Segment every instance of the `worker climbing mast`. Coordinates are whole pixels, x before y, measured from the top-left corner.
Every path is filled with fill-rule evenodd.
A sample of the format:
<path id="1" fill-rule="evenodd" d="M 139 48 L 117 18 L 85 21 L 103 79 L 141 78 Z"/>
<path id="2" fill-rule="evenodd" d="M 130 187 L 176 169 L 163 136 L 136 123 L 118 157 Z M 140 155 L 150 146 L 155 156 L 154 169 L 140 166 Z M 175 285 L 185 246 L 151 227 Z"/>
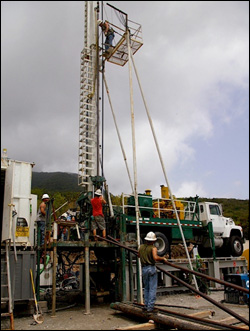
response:
<path id="1" fill-rule="evenodd" d="M 79 126 L 79 145 L 78 168 L 78 184 L 85 187 L 86 191 L 91 191 L 93 184 L 91 180 L 91 177 L 99 175 L 99 120 L 98 115 L 99 111 L 98 92 L 98 77 L 99 73 L 98 62 L 98 40 L 97 25 L 99 1 L 85 1 L 85 15 L 84 38 L 84 45 L 81 55 L 80 97 Z"/>

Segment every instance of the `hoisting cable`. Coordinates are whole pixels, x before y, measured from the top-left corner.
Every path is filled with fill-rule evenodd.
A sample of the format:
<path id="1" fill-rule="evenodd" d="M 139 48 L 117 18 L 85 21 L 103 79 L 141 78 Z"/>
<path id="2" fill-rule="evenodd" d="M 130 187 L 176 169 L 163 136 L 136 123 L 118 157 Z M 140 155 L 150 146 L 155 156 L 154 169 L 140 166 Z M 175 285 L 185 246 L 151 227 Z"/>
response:
<path id="1" fill-rule="evenodd" d="M 103 72 L 103 77 L 107 94 L 111 110 L 113 118 L 117 133 L 120 144 L 120 145 L 122 152 L 126 167 L 130 183 L 132 191 L 132 192 L 134 191 L 131 177 L 127 161 L 126 153 L 125 152 L 122 141 L 119 131 L 117 123 L 116 118 L 110 96 L 109 90 L 106 79 L 105 75 Z"/>
<path id="2" fill-rule="evenodd" d="M 105 63 L 104 57 L 102 55 L 101 66 L 101 70 L 100 69 L 100 65 L 98 69 L 100 73 L 100 70 L 101 72 L 101 89 L 102 111 L 102 130 L 101 153 L 101 163 L 102 175 L 104 178 L 104 167 L 103 163 L 104 157 L 104 110 L 105 112 L 104 103 L 104 92 L 103 75 L 104 71 Z M 103 9 L 104 9 L 103 5 L 103 1 L 101 1 L 101 16 L 103 21 Z M 104 35 L 102 32 L 101 43 L 102 49 L 103 47 L 104 39 Z"/>
<path id="3" fill-rule="evenodd" d="M 94 81 L 94 85 L 93 94 L 95 91 L 95 83 L 96 85 L 96 96 L 95 94 L 96 100 L 95 99 L 96 105 L 96 118 L 97 134 L 96 139 L 97 137 L 96 144 L 96 154 L 97 176 L 99 176 L 99 170 L 100 170 L 98 165 L 99 163 L 99 154 L 100 134 L 100 127 L 99 100 L 99 91 L 100 93 L 99 87 L 100 83 L 99 76 L 99 38 L 98 31 L 99 25 L 97 19 L 98 21 L 98 14 L 96 9 L 95 12 L 95 17 L 96 39 L 96 48 L 95 57 L 96 55 L 95 62 L 95 70 Z"/>
<path id="4" fill-rule="evenodd" d="M 151 118 L 141 86 L 140 81 L 136 67 L 134 61 L 132 54 L 131 56 L 132 60 L 139 87 L 141 92 L 142 97 L 145 107 L 148 118 L 152 132 L 157 150 L 165 179 L 166 182 L 168 187 L 171 200 L 176 217 L 176 218 L 181 235 L 185 250 L 189 263 L 191 270 L 193 270 L 193 268 L 190 257 L 187 247 L 181 224 L 179 218 L 179 217 L 174 201 L 170 187 L 167 177 L 165 168 L 160 150 L 158 143 L 153 125 L 152 119 Z M 198 285 L 194 274 L 193 278 L 196 289 L 198 290 Z"/>

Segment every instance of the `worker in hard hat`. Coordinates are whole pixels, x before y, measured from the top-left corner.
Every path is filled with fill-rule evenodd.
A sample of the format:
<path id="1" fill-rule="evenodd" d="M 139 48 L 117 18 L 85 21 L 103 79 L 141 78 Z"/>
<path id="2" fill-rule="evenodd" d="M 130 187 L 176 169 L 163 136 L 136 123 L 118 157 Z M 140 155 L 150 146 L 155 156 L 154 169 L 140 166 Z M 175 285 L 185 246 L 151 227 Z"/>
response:
<path id="1" fill-rule="evenodd" d="M 96 236 L 98 227 L 101 231 L 102 229 L 102 234 L 103 238 L 106 238 L 106 229 L 104 216 L 102 206 L 107 203 L 106 202 L 102 195 L 102 193 L 100 189 L 97 189 L 94 194 L 94 198 L 91 199 L 92 210 L 92 214 L 93 218 L 91 222 L 91 228 L 93 232 L 94 240 L 96 241 L 98 240 Z"/>
<path id="2" fill-rule="evenodd" d="M 101 28 L 103 32 L 106 37 L 105 42 L 105 51 L 107 52 L 110 47 L 112 47 L 113 40 L 115 35 L 114 34 L 114 29 L 112 28 L 107 20 L 103 21 L 100 19 L 98 19 L 97 23 Z"/>
<path id="3" fill-rule="evenodd" d="M 167 261 L 168 255 L 165 257 L 160 257 L 157 253 L 157 249 L 153 244 L 158 240 L 154 232 L 149 232 L 144 239 L 145 240 L 145 244 L 140 245 L 139 250 L 139 256 L 141 261 L 142 269 L 142 275 L 144 286 L 144 310 L 148 313 L 157 312 L 154 308 L 156 297 L 157 288 L 158 282 L 157 272 L 156 268 L 155 263 L 162 261 L 162 262 Z"/>
<path id="4" fill-rule="evenodd" d="M 39 207 L 36 221 L 37 223 L 38 228 L 40 228 L 40 245 L 44 245 L 45 232 L 46 218 L 46 205 L 50 198 L 48 194 L 43 194 L 42 199 L 42 201 Z"/>

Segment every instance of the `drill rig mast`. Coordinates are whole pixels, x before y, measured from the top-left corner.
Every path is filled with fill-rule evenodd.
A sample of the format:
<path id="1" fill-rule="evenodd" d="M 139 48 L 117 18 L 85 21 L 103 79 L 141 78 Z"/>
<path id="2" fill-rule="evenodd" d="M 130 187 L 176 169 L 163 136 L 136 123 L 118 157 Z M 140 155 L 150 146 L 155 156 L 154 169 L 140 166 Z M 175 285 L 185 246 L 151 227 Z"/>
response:
<path id="1" fill-rule="evenodd" d="M 78 167 L 78 185 L 83 186 L 86 191 L 91 191 L 93 186 L 91 178 L 99 175 L 99 94 L 99 60 L 98 55 L 99 53 L 97 23 L 99 7 L 99 1 L 85 1 L 85 15 L 84 38 L 84 45 L 81 55 L 80 97 L 79 126 L 79 144 Z"/>

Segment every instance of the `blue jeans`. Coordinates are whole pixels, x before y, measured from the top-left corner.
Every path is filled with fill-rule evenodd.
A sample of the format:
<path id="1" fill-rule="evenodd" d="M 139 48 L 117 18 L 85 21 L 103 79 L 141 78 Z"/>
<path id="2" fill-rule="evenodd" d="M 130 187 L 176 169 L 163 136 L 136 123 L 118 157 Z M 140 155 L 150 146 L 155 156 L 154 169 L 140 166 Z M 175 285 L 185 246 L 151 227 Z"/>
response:
<path id="1" fill-rule="evenodd" d="M 37 221 L 37 224 L 40 229 L 40 244 L 41 246 L 44 245 L 45 233 L 45 221 Z"/>
<path id="2" fill-rule="evenodd" d="M 142 268 L 142 274 L 144 286 L 144 303 L 147 310 L 151 310 L 155 307 L 154 306 L 156 299 L 157 283 L 158 285 L 157 272 L 156 267 L 151 265 L 149 265 Z"/>
<path id="3" fill-rule="evenodd" d="M 110 34 L 106 36 L 105 45 L 105 51 L 106 51 L 108 50 L 111 45 L 112 47 L 112 43 L 114 38 L 114 34 Z"/>

